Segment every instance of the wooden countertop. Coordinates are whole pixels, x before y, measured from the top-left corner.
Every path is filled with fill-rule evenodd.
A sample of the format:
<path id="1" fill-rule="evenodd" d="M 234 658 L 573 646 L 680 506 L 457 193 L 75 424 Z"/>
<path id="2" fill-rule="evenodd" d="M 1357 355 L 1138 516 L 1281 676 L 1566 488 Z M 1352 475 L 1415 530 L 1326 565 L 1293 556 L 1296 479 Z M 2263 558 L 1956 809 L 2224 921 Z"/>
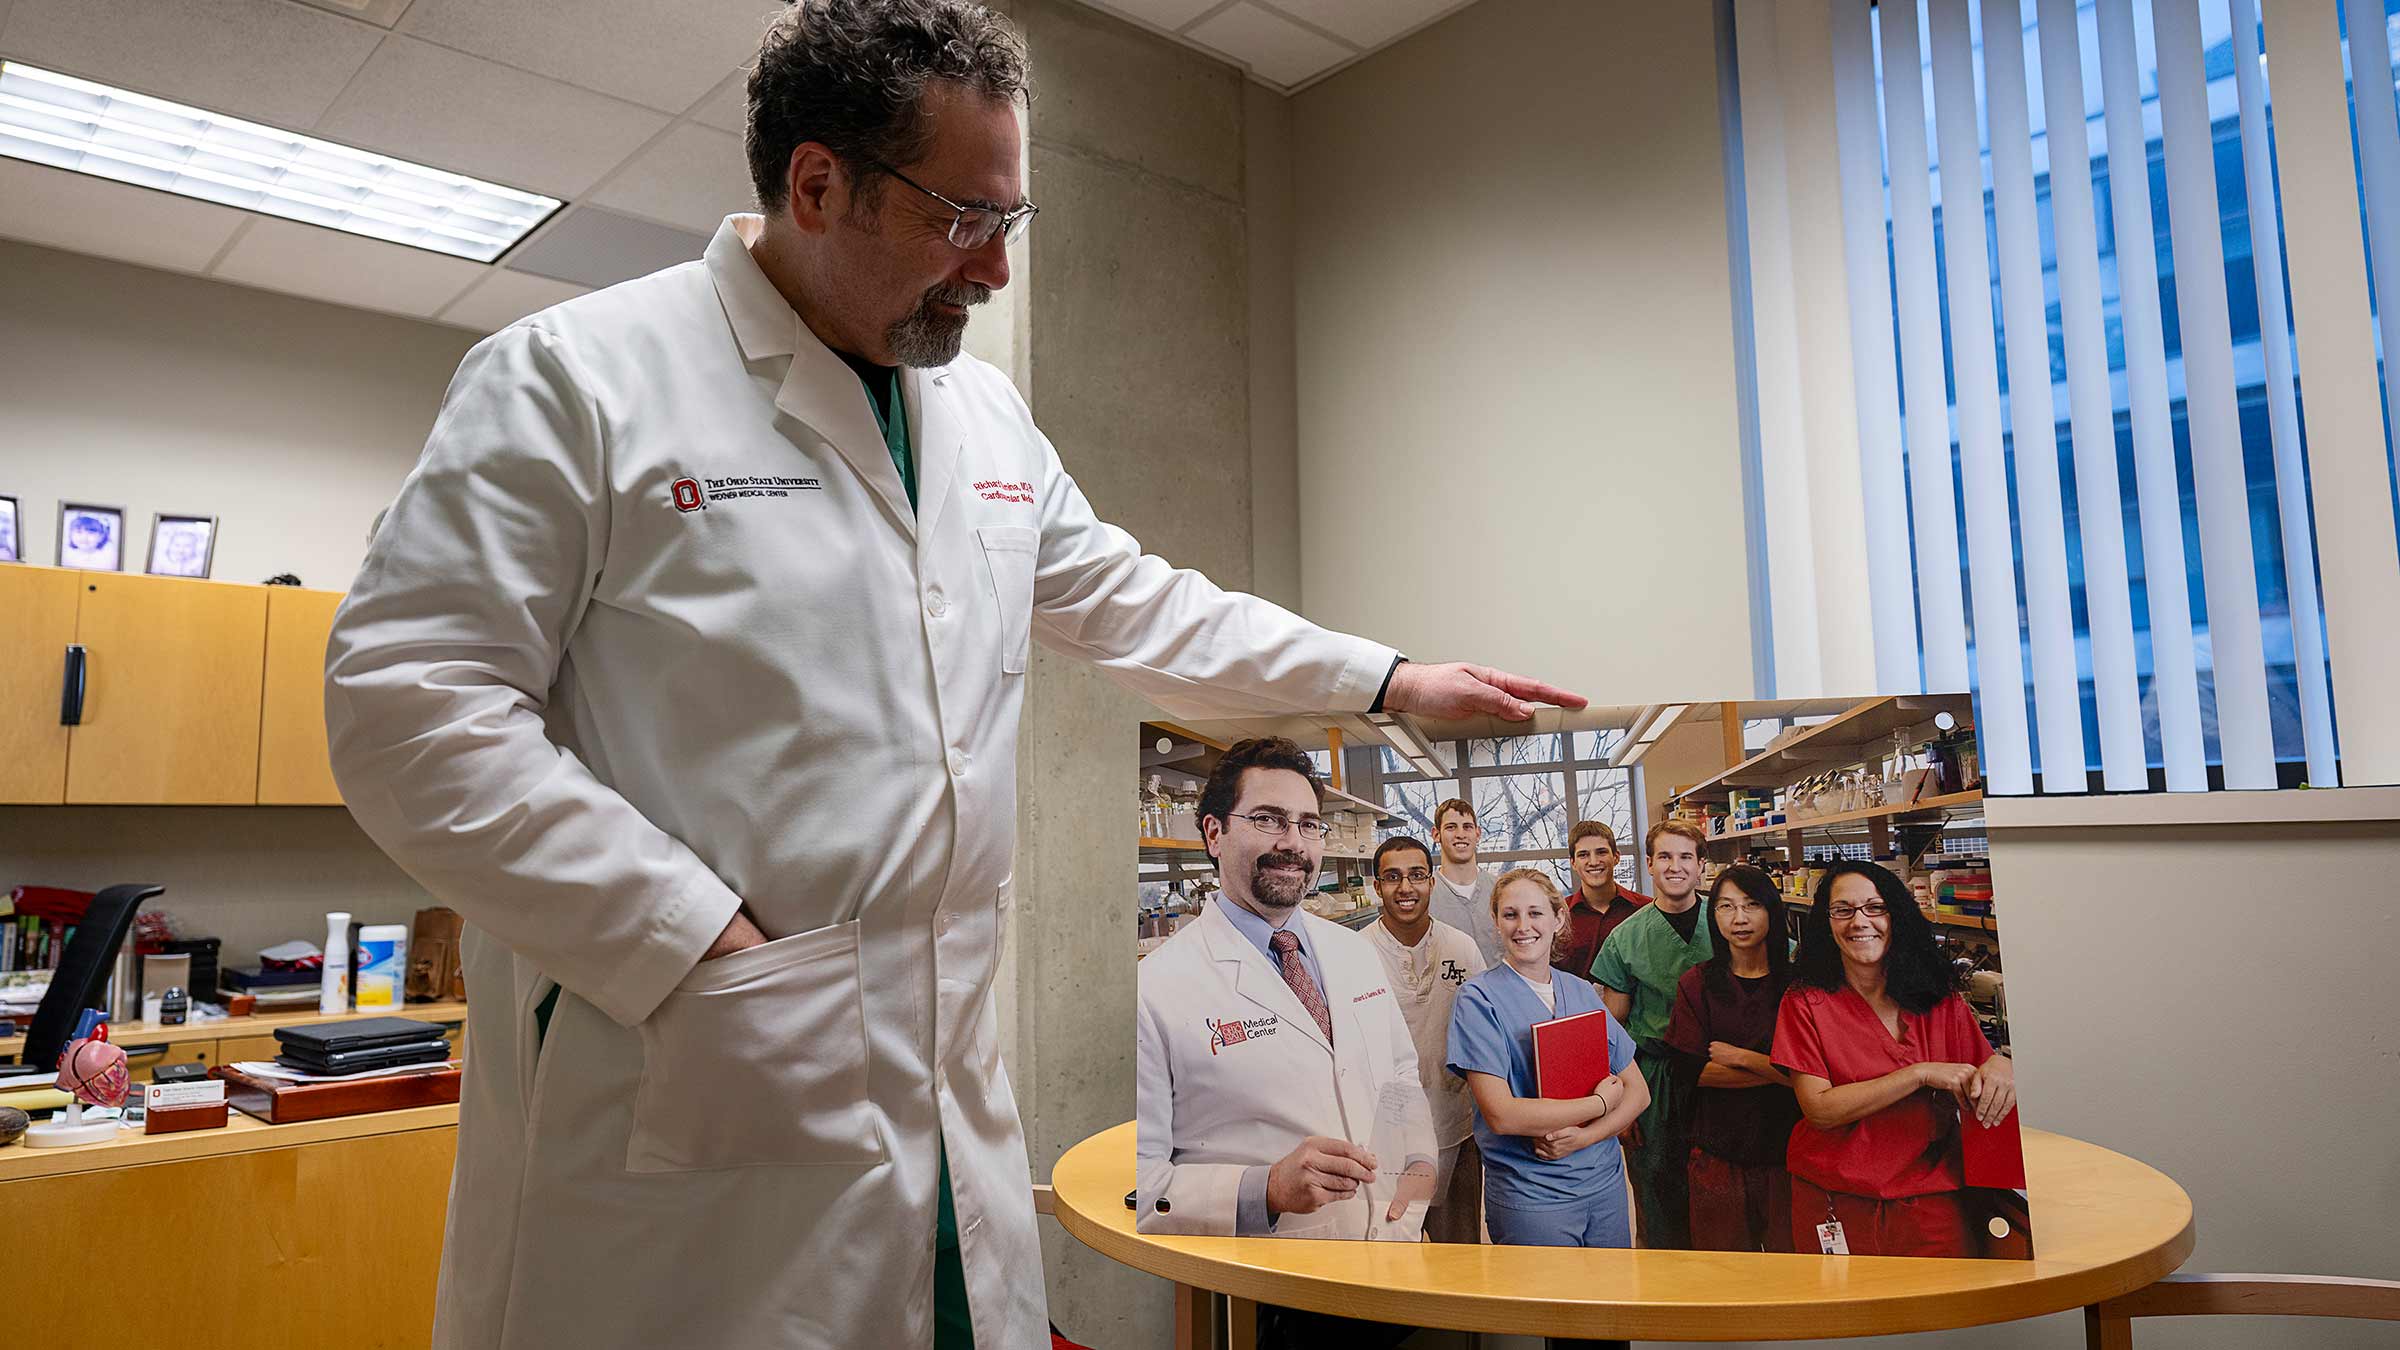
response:
<path id="1" fill-rule="evenodd" d="M 20 1142 L 0 1150 L 0 1187 L 11 1181 L 124 1168 L 368 1136 L 457 1126 L 458 1105 L 442 1104 L 273 1126 L 234 1110 L 224 1128 L 145 1136 L 138 1128 L 122 1128 L 114 1139 L 94 1144 L 49 1148 L 29 1148 Z"/>
<path id="2" fill-rule="evenodd" d="M 110 1025 L 110 1041 L 128 1049 L 166 1044 L 270 1035 L 279 1028 L 304 1026 L 369 1017 L 394 1016 L 435 1023 L 462 1022 L 468 1005 L 460 1001 L 403 1005 L 400 1009 L 327 1014 L 316 1011 L 250 1015 L 167 1027 L 142 1021 Z M 9 1042 L 0 1041 L 0 1052 L 10 1049 Z"/>
<path id="3" fill-rule="evenodd" d="M 1410 1325 L 1539 1335 L 1705 1341 L 1837 1338 L 1960 1327 L 2020 1319 L 2092 1304 L 2145 1287 L 2178 1268 L 2195 1241 L 2191 1200 L 2173 1180 L 2142 1163 L 2080 1140 L 2029 1129 L 2023 1135 L 2037 1258 L 2028 1262 L 1882 1257 L 1848 1257 L 1140 1235 L 1123 1198 L 1134 1185 L 1134 1126 L 1130 1121 L 1071 1147 L 1053 1169 L 1055 1214 L 1074 1237 L 1116 1261 L 1184 1284 L 1249 1300 Z"/>

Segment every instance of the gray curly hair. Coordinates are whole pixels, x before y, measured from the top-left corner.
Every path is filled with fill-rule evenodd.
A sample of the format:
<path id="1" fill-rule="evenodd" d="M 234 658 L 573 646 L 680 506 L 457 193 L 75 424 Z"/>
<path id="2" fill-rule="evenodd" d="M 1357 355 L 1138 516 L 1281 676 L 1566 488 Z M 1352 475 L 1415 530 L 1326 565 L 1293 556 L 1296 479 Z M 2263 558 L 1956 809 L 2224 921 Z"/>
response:
<path id="1" fill-rule="evenodd" d="M 920 98 L 930 81 L 950 80 L 993 99 L 1030 99 L 1030 64 L 1023 37 L 1008 19 L 979 4 L 958 0 L 797 0 L 769 27 L 748 82 L 747 158 L 760 204 L 772 214 L 785 206 L 787 167 L 797 146 L 813 141 L 827 146 L 855 178 L 866 178 L 876 161 L 900 166 L 920 158 L 932 134 Z M 870 206 L 881 185 L 860 193 Z"/>

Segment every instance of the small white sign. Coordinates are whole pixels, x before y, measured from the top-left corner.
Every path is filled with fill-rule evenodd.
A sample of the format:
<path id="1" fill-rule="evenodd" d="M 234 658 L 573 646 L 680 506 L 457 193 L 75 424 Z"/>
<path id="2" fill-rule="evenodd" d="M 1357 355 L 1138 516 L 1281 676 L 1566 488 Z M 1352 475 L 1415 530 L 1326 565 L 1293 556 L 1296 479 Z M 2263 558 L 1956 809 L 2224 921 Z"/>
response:
<path id="1" fill-rule="evenodd" d="M 144 1105 L 149 1108 L 222 1103 L 225 1099 L 225 1084 L 222 1080 L 211 1079 L 183 1082 L 144 1084 Z"/>

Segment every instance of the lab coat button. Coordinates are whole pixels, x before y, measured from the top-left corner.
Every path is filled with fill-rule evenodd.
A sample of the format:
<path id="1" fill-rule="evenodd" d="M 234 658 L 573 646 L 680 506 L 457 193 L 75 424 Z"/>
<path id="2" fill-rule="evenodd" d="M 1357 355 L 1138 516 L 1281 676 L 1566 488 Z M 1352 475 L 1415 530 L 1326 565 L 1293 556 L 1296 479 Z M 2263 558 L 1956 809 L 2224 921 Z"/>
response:
<path id="1" fill-rule="evenodd" d="M 947 607 L 945 597 L 937 590 L 929 593 L 927 599 L 926 606 L 928 614 L 932 617 L 938 619 L 945 615 Z"/>
<path id="2" fill-rule="evenodd" d="M 963 751 L 953 749 L 948 752 L 947 761 L 950 772 L 955 776 L 963 776 L 966 770 L 967 762 L 967 757 Z"/>

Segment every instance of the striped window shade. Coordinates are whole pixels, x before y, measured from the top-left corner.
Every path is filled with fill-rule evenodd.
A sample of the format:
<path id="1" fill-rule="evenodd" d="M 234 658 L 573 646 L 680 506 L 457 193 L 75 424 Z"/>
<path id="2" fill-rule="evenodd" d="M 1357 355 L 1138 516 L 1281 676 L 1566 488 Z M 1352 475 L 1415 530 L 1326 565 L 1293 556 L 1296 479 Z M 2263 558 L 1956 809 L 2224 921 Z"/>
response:
<path id="1" fill-rule="evenodd" d="M 2378 351 L 2400 352 L 2400 289 L 2400 114 L 2393 95 L 2397 0 L 1729 0 L 1738 97 L 1737 278 L 1754 411 L 1771 697 L 1974 690 L 1985 774 L 1995 793 L 2238 789 L 2400 783 L 2400 702 L 2385 691 L 2400 663 L 2400 536 L 2392 448 L 2400 391 Z"/>

